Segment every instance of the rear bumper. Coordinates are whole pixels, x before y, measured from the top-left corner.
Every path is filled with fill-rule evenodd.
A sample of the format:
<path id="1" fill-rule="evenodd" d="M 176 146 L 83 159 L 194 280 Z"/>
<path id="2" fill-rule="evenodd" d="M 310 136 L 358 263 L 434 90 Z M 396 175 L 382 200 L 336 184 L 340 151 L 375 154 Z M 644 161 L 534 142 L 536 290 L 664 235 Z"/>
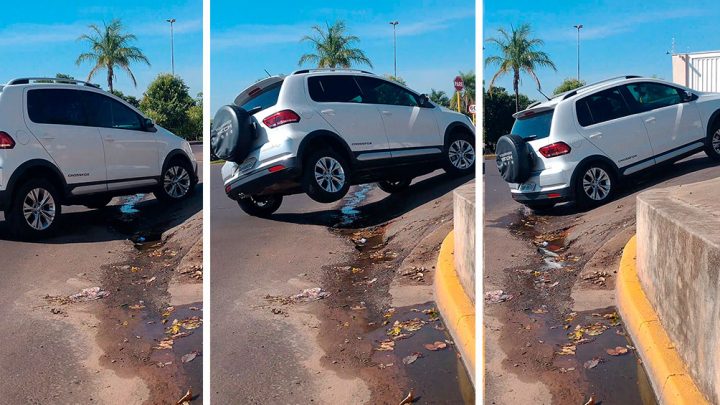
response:
<path id="1" fill-rule="evenodd" d="M 249 173 L 233 180 L 225 184 L 225 191 L 229 198 L 236 200 L 243 196 L 254 195 L 261 194 L 274 186 L 279 185 L 285 182 L 291 183 L 292 181 L 297 180 L 300 174 L 300 169 L 295 158 L 289 158 L 282 161 L 283 169 L 271 172 L 269 168 L 264 168 Z"/>
<path id="2" fill-rule="evenodd" d="M 573 200 L 572 189 L 569 187 L 559 189 L 546 191 L 522 193 L 512 193 L 512 198 L 520 203 L 535 202 L 542 202 L 551 201 L 559 203 Z"/>

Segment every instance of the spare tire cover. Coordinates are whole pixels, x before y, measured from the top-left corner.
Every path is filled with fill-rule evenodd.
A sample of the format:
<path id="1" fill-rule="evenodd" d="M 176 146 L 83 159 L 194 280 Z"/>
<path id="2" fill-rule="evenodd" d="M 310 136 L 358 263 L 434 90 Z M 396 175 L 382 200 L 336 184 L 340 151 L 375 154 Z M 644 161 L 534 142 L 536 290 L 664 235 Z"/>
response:
<path id="1" fill-rule="evenodd" d="M 220 159 L 240 163 L 248 156 L 254 140 L 252 126 L 252 119 L 250 115 L 246 110 L 234 105 L 227 105 L 220 108 L 214 117 L 211 132 L 211 150 L 214 155 Z"/>
<path id="2" fill-rule="evenodd" d="M 496 163 L 499 171 L 503 179 L 509 183 L 521 183 L 527 180 L 530 176 L 530 172 L 532 160 L 526 143 L 523 138 L 517 135 L 510 134 L 500 137 L 496 146 Z"/>

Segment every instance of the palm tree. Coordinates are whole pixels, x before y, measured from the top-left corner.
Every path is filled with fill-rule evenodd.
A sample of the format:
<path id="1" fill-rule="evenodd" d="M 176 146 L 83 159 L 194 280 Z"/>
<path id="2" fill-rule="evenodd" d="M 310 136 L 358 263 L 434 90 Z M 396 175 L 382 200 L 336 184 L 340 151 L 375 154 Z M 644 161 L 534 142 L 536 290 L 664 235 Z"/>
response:
<path id="1" fill-rule="evenodd" d="M 102 29 L 97 25 L 93 24 L 89 26 L 93 33 L 81 35 L 78 39 L 88 41 L 91 51 L 80 54 L 76 62 L 78 66 L 82 63 L 88 61 L 95 63 L 87 78 L 88 82 L 101 69 L 107 69 L 107 80 L 109 91 L 113 92 L 113 81 L 116 77 L 114 68 L 118 67 L 126 72 L 131 79 L 134 86 L 137 86 L 136 80 L 129 66 L 131 62 L 143 62 L 150 67 L 150 62 L 140 49 L 128 44 L 137 39 L 134 35 L 124 33 L 121 20 L 115 19 L 108 25 L 104 23 Z"/>
<path id="2" fill-rule="evenodd" d="M 298 64 L 302 65 L 305 63 L 317 63 L 318 68 L 350 68 L 352 64 L 366 64 L 372 68 L 372 64 L 361 49 L 353 47 L 354 43 L 359 42 L 359 38 L 353 35 L 347 35 L 344 21 L 337 21 L 331 26 L 326 23 L 326 30 L 317 24 L 311 28 L 316 34 L 312 36 L 304 36 L 301 41 L 307 41 L 311 42 L 317 53 L 307 53 L 301 56 Z"/>
<path id="3" fill-rule="evenodd" d="M 441 90 L 431 89 L 431 93 L 429 95 L 429 99 L 435 103 L 441 106 L 447 107 L 450 105 L 450 101 L 446 93 L 445 92 Z"/>
<path id="4" fill-rule="evenodd" d="M 475 78 L 476 76 L 474 71 L 470 71 L 468 72 L 459 72 L 459 75 L 462 79 L 464 84 L 464 88 L 461 94 L 460 101 L 460 111 L 467 111 L 470 104 L 474 104 L 475 100 Z M 457 110 L 457 106 L 458 102 L 457 95 L 454 95 L 450 101 L 450 106 L 449 108 Z"/>
<path id="5" fill-rule="evenodd" d="M 516 111 L 519 110 L 519 85 L 521 72 L 529 74 L 535 81 L 540 89 L 540 82 L 536 74 L 537 67 L 548 67 L 557 72 L 556 66 L 545 52 L 536 49 L 545 42 L 536 38 L 530 38 L 531 29 L 529 24 L 525 23 L 517 29 L 510 27 L 510 33 L 503 28 L 498 28 L 499 37 L 486 39 L 486 41 L 497 45 L 500 51 L 500 56 L 491 56 L 485 59 L 485 65 L 498 65 L 499 69 L 492 78 L 489 84 L 489 91 L 491 91 L 494 83 L 497 78 L 509 73 L 513 73 L 513 87 L 515 94 Z"/>

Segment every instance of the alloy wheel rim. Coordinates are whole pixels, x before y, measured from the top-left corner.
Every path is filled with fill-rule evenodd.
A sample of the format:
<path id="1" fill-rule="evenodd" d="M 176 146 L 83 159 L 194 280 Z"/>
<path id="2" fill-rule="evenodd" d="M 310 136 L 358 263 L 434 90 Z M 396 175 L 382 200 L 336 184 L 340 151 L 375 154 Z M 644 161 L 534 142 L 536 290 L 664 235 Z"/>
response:
<path id="1" fill-rule="evenodd" d="M 583 178 L 583 188 L 586 195 L 593 200 L 598 201 L 604 200 L 609 194 L 612 186 L 610 177 L 606 171 L 598 167 L 593 167 L 587 170 Z"/>
<path id="2" fill-rule="evenodd" d="M 718 129 L 715 133 L 711 141 L 712 146 L 715 152 L 719 154 L 720 154 L 720 129 Z"/>
<path id="3" fill-rule="evenodd" d="M 186 195 L 190 188 L 190 175 L 184 167 L 180 166 L 171 166 L 166 172 L 164 179 L 164 189 L 168 195 L 174 198 L 180 198 Z"/>
<path id="4" fill-rule="evenodd" d="M 28 225 L 35 230 L 42 231 L 48 229 L 54 221 L 56 216 L 56 205 L 54 199 L 48 190 L 41 188 L 34 188 L 28 192 L 23 201 L 23 215 Z"/>
<path id="5" fill-rule="evenodd" d="M 333 193 L 337 192 L 343 188 L 345 184 L 345 174 L 342 165 L 335 159 L 331 157 L 321 157 L 316 163 L 314 169 L 314 173 L 317 184 L 324 190 L 327 192 Z"/>
<path id="6" fill-rule="evenodd" d="M 465 140 L 460 139 L 455 141 L 450 145 L 448 153 L 451 164 L 458 169 L 467 169 L 472 166 L 475 160 L 475 152 L 473 146 Z"/>

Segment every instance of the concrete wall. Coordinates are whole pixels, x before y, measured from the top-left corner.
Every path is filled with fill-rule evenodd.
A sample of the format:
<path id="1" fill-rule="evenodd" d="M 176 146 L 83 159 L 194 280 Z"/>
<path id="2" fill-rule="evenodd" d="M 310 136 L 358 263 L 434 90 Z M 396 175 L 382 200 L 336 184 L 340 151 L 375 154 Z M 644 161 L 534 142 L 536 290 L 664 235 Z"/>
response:
<path id="1" fill-rule="evenodd" d="M 455 252 L 454 256 L 455 266 L 461 285 L 474 304 L 475 301 L 475 215 L 476 211 L 475 206 L 475 182 L 473 181 L 454 190 L 454 228 Z"/>
<path id="2" fill-rule="evenodd" d="M 657 313 L 663 326 L 698 387 L 711 403 L 720 405 L 720 197 L 720 178 L 704 182 L 644 192 L 638 196 L 637 213 L 637 266 L 638 276 L 648 299 Z"/>

